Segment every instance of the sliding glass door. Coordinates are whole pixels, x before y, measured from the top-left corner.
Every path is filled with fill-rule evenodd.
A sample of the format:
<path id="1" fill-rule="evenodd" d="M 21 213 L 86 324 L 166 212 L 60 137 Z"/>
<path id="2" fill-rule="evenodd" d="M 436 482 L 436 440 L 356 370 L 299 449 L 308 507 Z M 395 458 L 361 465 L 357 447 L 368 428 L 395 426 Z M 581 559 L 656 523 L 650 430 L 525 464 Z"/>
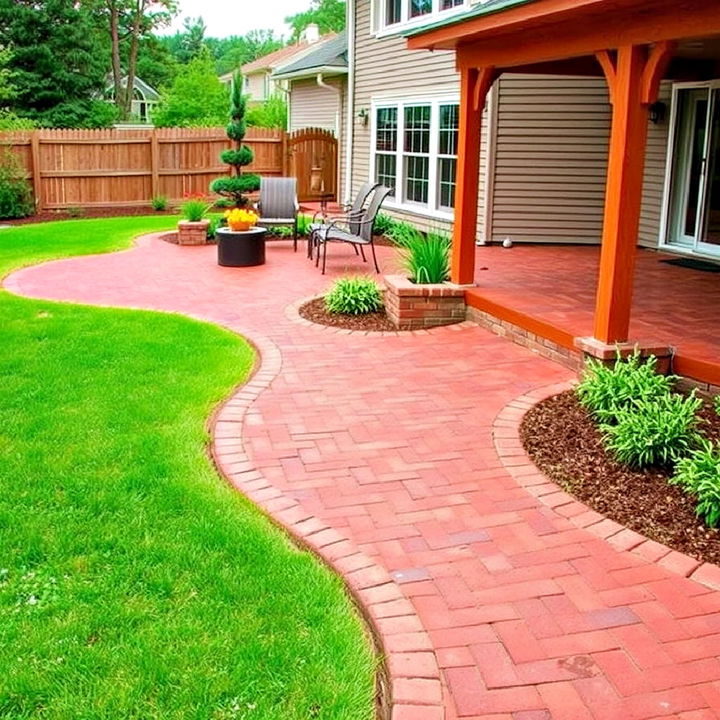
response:
<path id="1" fill-rule="evenodd" d="M 672 155 L 671 178 L 665 241 L 668 245 L 705 255 L 720 255 L 720 81 L 698 85 L 681 85 L 674 89 L 673 106 Z"/>

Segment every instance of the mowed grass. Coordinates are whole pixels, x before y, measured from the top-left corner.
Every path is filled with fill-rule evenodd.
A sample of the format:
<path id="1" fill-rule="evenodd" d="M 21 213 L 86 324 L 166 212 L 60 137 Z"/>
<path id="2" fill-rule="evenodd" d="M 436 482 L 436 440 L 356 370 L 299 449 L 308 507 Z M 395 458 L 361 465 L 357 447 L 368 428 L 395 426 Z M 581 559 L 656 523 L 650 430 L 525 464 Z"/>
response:
<path id="1" fill-rule="evenodd" d="M 0 291 L 0 718 L 70 720 L 119 719 L 367 720 L 373 716 L 375 660 L 363 626 L 337 578 L 307 553 L 296 549 L 281 532 L 219 478 L 208 459 L 205 421 L 214 406 L 251 372 L 253 349 L 239 337 L 208 324 L 159 313 L 93 308 L 22 299 Z M 0 230 L 0 276 L 15 267 L 54 257 L 123 248 L 140 232 L 171 227 L 172 219 L 158 217 L 73 221 Z"/>

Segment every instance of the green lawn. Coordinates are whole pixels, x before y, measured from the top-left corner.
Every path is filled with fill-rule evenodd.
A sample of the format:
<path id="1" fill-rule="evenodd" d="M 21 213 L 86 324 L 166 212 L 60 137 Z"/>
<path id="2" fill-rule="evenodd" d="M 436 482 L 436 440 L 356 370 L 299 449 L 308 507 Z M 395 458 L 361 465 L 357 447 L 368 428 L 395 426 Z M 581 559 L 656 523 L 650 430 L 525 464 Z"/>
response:
<path id="1" fill-rule="evenodd" d="M 159 313 L 93 308 L 22 299 L 0 291 L 0 718 L 70 720 L 194 720 L 366 720 L 372 717 L 375 661 L 361 623 L 337 579 L 306 552 L 302 552 L 219 478 L 207 457 L 205 421 L 213 407 L 250 373 L 254 353 L 244 340 L 214 326 Z M 126 248 L 135 233 L 171 227 L 172 217 L 72 221 L 0 230 L 0 274 L 47 258 Z"/>

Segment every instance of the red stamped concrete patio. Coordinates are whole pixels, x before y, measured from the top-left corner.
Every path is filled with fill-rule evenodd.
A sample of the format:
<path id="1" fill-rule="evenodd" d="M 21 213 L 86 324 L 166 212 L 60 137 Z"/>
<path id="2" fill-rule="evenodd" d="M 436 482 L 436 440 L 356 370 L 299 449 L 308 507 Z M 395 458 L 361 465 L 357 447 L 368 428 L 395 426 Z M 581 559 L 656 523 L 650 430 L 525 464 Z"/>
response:
<path id="1" fill-rule="evenodd" d="M 380 335 L 348 334 L 302 324 L 287 306 L 322 290 L 336 273 L 361 269 L 351 250 L 333 247 L 329 276 L 323 277 L 285 242 L 268 246 L 268 264 L 258 268 L 219 268 L 213 247 L 176 247 L 148 235 L 130 252 L 61 261 L 17 272 L 6 281 L 8 290 L 30 296 L 94 304 L 149 308 L 183 313 L 228 326 L 256 343 L 263 357 L 257 376 L 227 404 L 216 426 L 216 453 L 231 480 L 341 570 L 372 616 L 389 658 L 395 720 L 587 720 L 625 720 L 667 717 L 702 720 L 720 716 L 720 591 L 720 580 L 712 567 L 701 568 L 703 584 L 684 576 L 698 572 L 698 564 L 608 522 L 548 484 L 527 462 L 516 441 L 516 426 L 529 400 L 512 401 L 527 393 L 536 398 L 572 379 L 568 370 L 469 323 L 427 332 Z M 393 270 L 392 251 L 380 248 L 383 266 Z"/>

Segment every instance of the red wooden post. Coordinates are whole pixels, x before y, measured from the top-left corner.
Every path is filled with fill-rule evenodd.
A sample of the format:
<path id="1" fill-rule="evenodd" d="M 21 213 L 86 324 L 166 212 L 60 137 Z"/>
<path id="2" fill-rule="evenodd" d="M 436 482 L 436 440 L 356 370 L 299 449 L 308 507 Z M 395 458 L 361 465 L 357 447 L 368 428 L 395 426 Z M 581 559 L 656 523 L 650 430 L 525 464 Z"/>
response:
<path id="1" fill-rule="evenodd" d="M 472 284 L 474 280 L 475 248 L 477 217 L 481 131 L 481 119 L 487 95 L 498 74 L 494 67 L 477 68 L 471 67 L 461 67 L 461 92 L 459 114 L 458 156 L 456 172 L 455 216 L 452 247 L 451 280 L 457 284 Z"/>
<path id="2" fill-rule="evenodd" d="M 598 55 L 607 77 L 613 109 L 606 191 L 602 243 L 595 314 L 594 337 L 607 344 L 627 341 L 628 337 L 633 288 L 635 259 L 640 215 L 648 117 L 646 105 L 643 101 L 643 74 L 646 63 L 646 50 L 640 46 L 625 46 L 618 49 L 616 63 L 607 51 Z"/>

